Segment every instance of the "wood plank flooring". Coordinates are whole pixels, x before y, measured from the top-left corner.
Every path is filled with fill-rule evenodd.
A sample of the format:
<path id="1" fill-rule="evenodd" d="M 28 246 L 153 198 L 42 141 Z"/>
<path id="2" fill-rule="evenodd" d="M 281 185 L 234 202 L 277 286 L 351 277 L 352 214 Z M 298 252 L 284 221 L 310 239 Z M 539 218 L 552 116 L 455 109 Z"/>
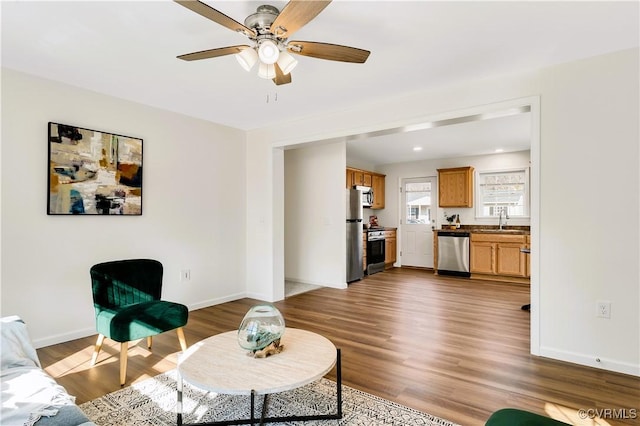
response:
<path id="1" fill-rule="evenodd" d="M 433 275 L 430 271 L 396 268 L 353 283 L 345 290 L 325 288 L 293 296 L 275 304 L 285 317 L 287 326 L 311 330 L 324 335 L 342 350 L 344 384 L 464 425 L 483 425 L 492 412 L 502 407 L 516 407 L 551 416 L 571 424 L 594 425 L 639 425 L 640 420 L 632 414 L 640 414 L 640 378 L 531 356 L 529 352 L 529 313 L 519 308 L 529 302 L 529 288 L 525 285 L 460 279 Z M 39 349 L 38 354 L 46 370 L 81 403 L 118 389 L 119 344 L 106 340 L 96 367 L 89 366 L 95 340 L 95 336 Z M 154 338 L 153 352 L 147 351 L 145 340 L 130 345 L 127 385 L 174 368 L 180 346 L 176 333 L 170 332 Z M 220 332 L 237 329 L 246 311 L 259 301 L 243 299 L 191 312 L 185 332 L 189 345 Z M 590 410 L 613 409 L 624 419 L 580 420 L 579 409 Z"/>

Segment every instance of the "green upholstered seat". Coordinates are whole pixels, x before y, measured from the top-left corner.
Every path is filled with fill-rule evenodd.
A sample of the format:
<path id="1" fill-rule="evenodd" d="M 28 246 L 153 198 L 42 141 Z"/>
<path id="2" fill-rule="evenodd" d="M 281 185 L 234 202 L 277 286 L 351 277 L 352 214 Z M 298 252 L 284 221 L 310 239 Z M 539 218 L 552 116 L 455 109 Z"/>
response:
<path id="1" fill-rule="evenodd" d="M 568 424 L 543 416 L 522 410 L 511 408 L 505 408 L 494 412 L 486 422 L 485 426 L 565 426 Z"/>
<path id="2" fill-rule="evenodd" d="M 106 309 L 100 309 L 96 316 L 96 328 L 98 332 L 115 341 L 120 342 L 131 341 L 155 335 L 184 326 L 187 322 L 188 312 L 186 306 L 172 302 L 162 301 L 148 301 L 124 306 L 116 310 Z"/>
<path id="3" fill-rule="evenodd" d="M 98 337 L 91 365 L 94 365 L 105 336 L 122 344 L 121 349 L 121 384 L 124 384 L 126 373 L 126 352 L 128 348 L 127 342 L 147 337 L 149 349 L 151 345 L 151 337 L 169 330 L 177 330 L 182 350 L 186 349 L 182 327 L 188 322 L 188 308 L 183 304 L 160 300 L 162 288 L 163 267 L 160 262 L 150 259 L 128 259 L 101 263 L 93 266 L 90 271 Z"/>

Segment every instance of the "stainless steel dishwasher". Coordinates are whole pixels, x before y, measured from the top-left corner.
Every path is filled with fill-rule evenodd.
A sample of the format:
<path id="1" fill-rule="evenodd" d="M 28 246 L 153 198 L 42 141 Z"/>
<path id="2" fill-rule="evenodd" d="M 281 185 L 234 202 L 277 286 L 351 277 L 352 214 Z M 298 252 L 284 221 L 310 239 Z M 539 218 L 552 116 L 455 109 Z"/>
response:
<path id="1" fill-rule="evenodd" d="M 437 272 L 441 275 L 450 275 L 464 277 L 470 277 L 470 232 L 456 232 L 438 231 L 438 257 Z"/>

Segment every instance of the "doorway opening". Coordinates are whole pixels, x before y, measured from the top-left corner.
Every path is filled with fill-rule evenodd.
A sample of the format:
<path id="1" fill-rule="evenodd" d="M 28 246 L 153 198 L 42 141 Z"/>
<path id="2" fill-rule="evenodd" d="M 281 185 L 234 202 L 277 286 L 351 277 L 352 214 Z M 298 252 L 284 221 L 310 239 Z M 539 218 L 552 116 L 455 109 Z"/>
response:
<path id="1" fill-rule="evenodd" d="M 536 306 L 539 302 L 539 257 L 536 249 L 539 244 L 540 196 L 540 99 L 537 95 L 524 98 L 513 99 L 449 112 L 445 114 L 433 114 L 422 119 L 407 120 L 405 126 L 385 128 L 383 124 L 371 131 L 350 134 L 348 129 L 339 131 L 341 135 L 337 137 L 336 132 L 332 133 L 332 141 L 340 140 L 345 145 L 351 141 L 366 139 L 374 135 L 384 136 L 402 133 L 417 134 L 413 131 L 434 127 L 434 122 L 443 125 L 454 124 L 458 120 L 463 118 L 467 121 L 483 120 L 493 113 L 505 111 L 509 114 L 521 114 L 527 111 L 530 120 L 531 198 L 530 226 L 531 232 L 531 272 L 530 291 L 531 305 Z M 311 141 L 304 139 L 290 140 L 274 145 L 274 150 L 282 153 L 274 156 L 274 182 L 277 187 L 274 191 L 274 206 L 279 207 L 283 193 L 279 184 L 283 170 L 278 163 L 283 151 L 297 145 L 322 145 L 328 143 L 331 139 Z M 273 290 L 274 295 L 283 294 L 284 286 L 284 233 L 274 232 L 276 251 L 272 260 L 276 272 Z M 540 355 L 539 339 L 540 333 L 539 309 L 532 309 L 531 314 L 531 354 Z M 337 254 L 333 263 L 325 264 L 324 273 L 334 275 L 333 281 L 339 276 L 344 276 L 345 260 L 340 261 Z M 313 240 L 326 243 L 333 239 L 340 242 L 332 246 L 337 247 L 344 239 L 345 230 L 336 228 L 319 236 L 320 240 Z M 274 230 L 284 229 L 284 215 L 276 215 Z M 331 180 L 344 177 L 333 162 L 331 166 L 335 173 L 329 176 Z M 320 223 L 324 225 L 332 224 L 331 220 L 323 217 Z M 344 150 L 342 154 L 343 161 L 342 168 L 346 167 L 346 155 Z M 386 199 L 398 199 L 394 195 L 387 194 Z M 343 183 L 339 182 L 334 188 L 342 187 Z M 334 209 L 322 210 L 333 213 Z M 436 146 L 444 146 L 448 144 L 440 144 Z"/>

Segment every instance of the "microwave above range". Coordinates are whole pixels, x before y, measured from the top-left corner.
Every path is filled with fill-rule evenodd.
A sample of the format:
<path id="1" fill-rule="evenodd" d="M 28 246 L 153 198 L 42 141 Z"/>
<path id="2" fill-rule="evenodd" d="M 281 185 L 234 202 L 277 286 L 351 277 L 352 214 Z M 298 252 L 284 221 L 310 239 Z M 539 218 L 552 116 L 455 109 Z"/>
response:
<path id="1" fill-rule="evenodd" d="M 354 186 L 353 188 L 362 192 L 362 206 L 365 207 L 371 207 L 373 202 L 373 191 L 371 187 L 361 186 Z"/>

